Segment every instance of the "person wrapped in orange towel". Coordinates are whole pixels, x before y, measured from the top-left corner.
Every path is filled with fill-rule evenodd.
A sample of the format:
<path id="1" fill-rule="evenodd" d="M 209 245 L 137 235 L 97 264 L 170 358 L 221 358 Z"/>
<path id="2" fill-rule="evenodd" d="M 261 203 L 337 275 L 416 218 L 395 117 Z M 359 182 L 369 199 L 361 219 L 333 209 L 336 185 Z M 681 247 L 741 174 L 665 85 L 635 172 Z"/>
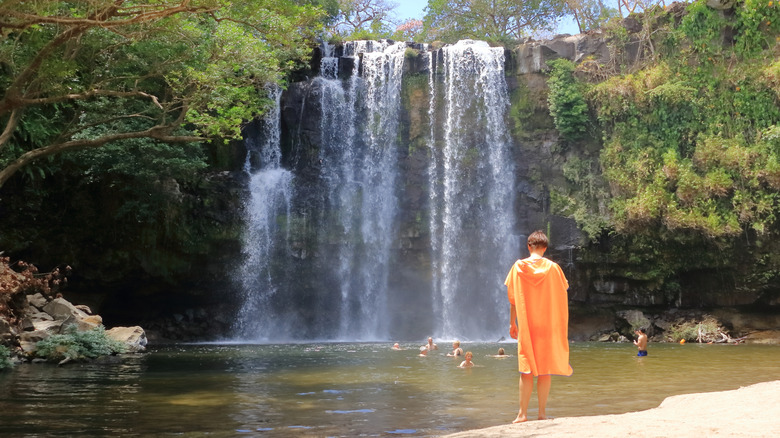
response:
<path id="1" fill-rule="evenodd" d="M 508 291 L 508 297 L 510 304 L 510 336 L 518 340 L 519 391 L 520 407 L 515 423 L 527 421 L 528 408 L 533 388 L 533 378 L 537 377 L 538 419 L 546 419 L 546 405 L 551 385 L 551 375 L 559 375 L 570 376 L 573 371 L 569 363 L 568 324 L 568 282 L 559 265 L 543 256 L 548 246 L 548 237 L 541 231 L 534 231 L 528 238 L 529 257 L 515 262 L 505 281 Z"/>

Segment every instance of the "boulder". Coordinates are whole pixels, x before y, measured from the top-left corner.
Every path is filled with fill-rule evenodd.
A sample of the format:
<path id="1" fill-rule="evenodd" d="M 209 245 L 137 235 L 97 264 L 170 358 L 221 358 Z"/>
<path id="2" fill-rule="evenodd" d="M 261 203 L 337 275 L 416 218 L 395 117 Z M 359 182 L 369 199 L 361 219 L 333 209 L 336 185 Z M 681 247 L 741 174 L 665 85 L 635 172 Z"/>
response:
<path id="1" fill-rule="evenodd" d="M 88 316 L 83 318 L 79 318 L 74 316 L 69 316 L 65 321 L 60 321 L 61 325 L 60 333 L 64 334 L 67 333 L 70 326 L 75 326 L 79 332 L 92 330 L 96 328 L 101 325 L 102 320 L 99 316 L 98 318 Z"/>
<path id="2" fill-rule="evenodd" d="M 50 315 L 56 320 L 65 320 L 72 316 L 81 319 L 86 318 L 88 315 L 63 298 L 56 298 L 44 306 L 43 310 Z"/>
<path id="3" fill-rule="evenodd" d="M 56 321 L 52 320 L 39 320 L 37 321 L 33 321 L 33 325 L 34 329 L 32 332 L 46 332 L 49 334 L 59 334 L 63 325 L 63 320 Z"/>
<path id="4" fill-rule="evenodd" d="M 51 321 L 55 319 L 47 313 L 40 311 L 38 307 L 32 306 L 28 306 L 27 310 L 25 311 L 25 315 L 33 321 L 42 321 L 44 320 Z"/>
<path id="5" fill-rule="evenodd" d="M 33 319 L 27 316 L 26 316 L 21 319 L 20 327 L 22 331 L 35 331 Z"/>
<path id="6" fill-rule="evenodd" d="M 51 333 L 45 329 L 39 329 L 41 330 L 30 331 L 24 332 L 19 335 L 19 342 L 20 346 L 25 353 L 29 354 L 33 353 L 36 349 L 36 344 L 40 341 L 45 339 L 49 337 Z"/>
<path id="7" fill-rule="evenodd" d="M 11 339 L 14 335 L 12 331 L 12 327 L 10 323 L 4 318 L 0 316 L 0 339 L 8 341 L 7 340 Z"/>
<path id="8" fill-rule="evenodd" d="M 84 312 L 89 315 L 92 315 L 93 313 L 90 307 L 86 305 L 75 305 L 74 307 Z"/>
<path id="9" fill-rule="evenodd" d="M 115 327 L 106 331 L 106 335 L 112 339 L 123 343 L 126 347 L 128 353 L 136 353 L 145 351 L 145 348 L 147 344 L 147 340 L 145 332 L 140 326 L 134 326 L 132 327 Z"/>
<path id="10" fill-rule="evenodd" d="M 27 295 L 27 299 L 29 304 L 40 310 L 49 302 L 41 293 L 37 293 L 33 295 Z"/>

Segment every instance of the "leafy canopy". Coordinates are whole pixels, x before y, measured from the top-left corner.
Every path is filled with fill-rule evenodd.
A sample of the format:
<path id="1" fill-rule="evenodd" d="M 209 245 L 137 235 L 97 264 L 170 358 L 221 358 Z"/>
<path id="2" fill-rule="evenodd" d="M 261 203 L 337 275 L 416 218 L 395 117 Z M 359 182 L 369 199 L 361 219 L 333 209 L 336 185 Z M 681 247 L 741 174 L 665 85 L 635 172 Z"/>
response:
<path id="1" fill-rule="evenodd" d="M 557 22 L 564 14 L 565 1 L 555 0 L 429 0 L 425 19 L 425 23 L 429 39 L 437 39 L 447 43 L 467 38 L 501 42 L 518 39 L 539 31 L 553 31 Z"/>
<path id="2" fill-rule="evenodd" d="M 262 113 L 268 106 L 267 87 L 282 82 L 285 73 L 293 69 L 309 54 L 314 32 L 323 14 L 320 8 L 290 0 L 254 0 L 234 2 L 222 0 L 158 1 L 153 2 L 93 0 L 76 2 L 40 0 L 36 1 L 6 1 L 0 4 L 0 89 L 4 90 L 0 102 L 0 187 L 17 171 L 35 160 L 72 150 L 97 147 L 124 140 L 143 139 L 169 143 L 197 142 L 217 138 L 225 139 L 239 137 L 241 124 Z"/>

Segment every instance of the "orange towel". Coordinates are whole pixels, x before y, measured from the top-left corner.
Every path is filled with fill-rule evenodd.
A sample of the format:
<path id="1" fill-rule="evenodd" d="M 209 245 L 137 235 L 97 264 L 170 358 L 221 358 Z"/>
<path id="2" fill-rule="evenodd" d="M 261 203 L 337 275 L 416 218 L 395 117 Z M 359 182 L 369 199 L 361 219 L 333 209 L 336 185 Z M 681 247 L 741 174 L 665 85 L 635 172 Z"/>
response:
<path id="1" fill-rule="evenodd" d="M 515 306 L 518 331 L 518 364 L 520 373 L 530 373 L 535 376 L 552 374 L 570 376 L 573 371 L 569 363 L 568 322 L 568 299 L 567 295 L 568 283 L 559 265 L 545 258 L 526 259 L 516 261 L 504 282 L 508 289 L 509 303 Z"/>

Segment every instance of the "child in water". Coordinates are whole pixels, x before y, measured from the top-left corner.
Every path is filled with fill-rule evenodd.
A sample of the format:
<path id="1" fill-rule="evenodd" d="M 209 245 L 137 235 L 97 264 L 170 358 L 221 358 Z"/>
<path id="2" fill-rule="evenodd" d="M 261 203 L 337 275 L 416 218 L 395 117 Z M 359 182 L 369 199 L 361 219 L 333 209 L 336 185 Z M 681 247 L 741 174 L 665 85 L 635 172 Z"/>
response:
<path id="1" fill-rule="evenodd" d="M 463 351 L 461 347 L 460 346 L 460 342 L 456 340 L 453 344 L 453 348 L 452 352 L 448 353 L 447 352 L 447 356 L 458 357 L 456 356 L 461 356 L 463 355 Z"/>
<path id="2" fill-rule="evenodd" d="M 461 368 L 468 368 L 474 366 L 474 362 L 473 364 L 472 359 L 473 355 L 472 352 L 469 351 L 465 353 L 465 360 L 458 366 Z"/>

